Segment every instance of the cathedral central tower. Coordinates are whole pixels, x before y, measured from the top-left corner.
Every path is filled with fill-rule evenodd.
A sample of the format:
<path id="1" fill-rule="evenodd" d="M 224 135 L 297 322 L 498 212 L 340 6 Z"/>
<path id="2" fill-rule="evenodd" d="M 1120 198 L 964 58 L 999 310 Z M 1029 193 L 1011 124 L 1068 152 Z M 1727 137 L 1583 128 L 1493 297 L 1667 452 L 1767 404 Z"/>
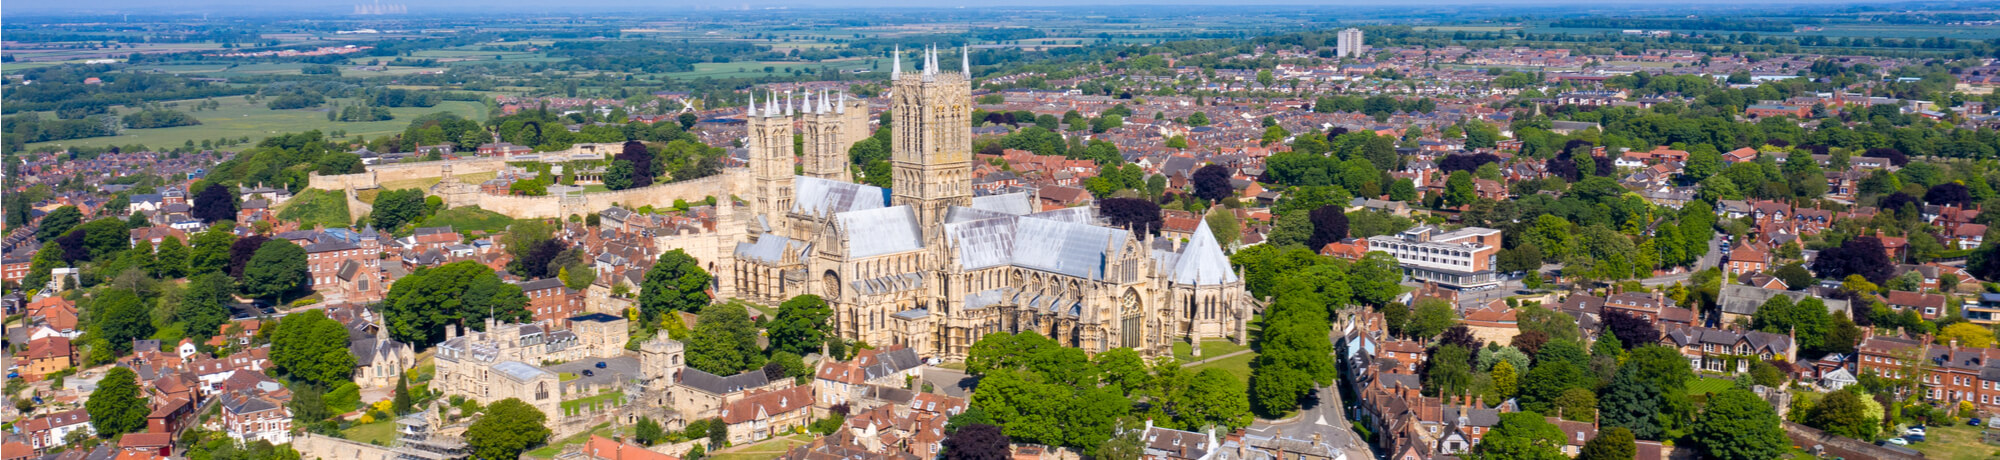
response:
<path id="1" fill-rule="evenodd" d="M 893 204 L 910 206 L 915 212 L 927 246 L 941 242 L 945 211 L 953 206 L 970 206 L 972 194 L 972 166 L 970 116 L 971 110 L 969 60 L 961 51 L 962 71 L 957 73 L 940 72 L 935 49 L 926 52 L 923 68 L 917 74 L 902 74 L 899 51 L 894 64 L 891 101 L 892 123 Z"/>

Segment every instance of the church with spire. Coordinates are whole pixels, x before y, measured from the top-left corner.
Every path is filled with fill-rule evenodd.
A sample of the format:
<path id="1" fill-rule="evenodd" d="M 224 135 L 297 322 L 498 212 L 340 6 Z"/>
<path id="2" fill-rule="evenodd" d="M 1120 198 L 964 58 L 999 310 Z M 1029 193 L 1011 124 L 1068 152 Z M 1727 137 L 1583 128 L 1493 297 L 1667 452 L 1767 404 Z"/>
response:
<path id="1" fill-rule="evenodd" d="M 1174 342 L 1226 339 L 1245 344 L 1253 308 L 1240 271 L 1234 270 L 1205 222 L 1184 242 L 1106 225 L 1092 207 L 1043 210 L 1033 192 L 976 195 L 972 186 L 972 79 L 968 50 L 961 49 L 959 72 L 942 71 L 935 48 L 926 50 L 917 72 L 905 72 L 897 49 L 886 99 L 891 119 L 892 188 L 855 183 L 847 150 L 869 135 L 868 102 L 840 94 L 776 94 L 754 95 L 747 111 L 748 189 L 732 226 L 744 229 L 715 269 L 724 295 L 771 305 L 806 294 L 822 296 L 835 313 L 828 324 L 838 337 L 877 346 L 905 345 L 924 357 L 956 362 L 985 334 L 1035 332 L 1093 354 L 1114 348 L 1131 348 L 1149 356 L 1170 355 Z M 803 153 L 794 153 L 794 132 L 803 139 Z"/>

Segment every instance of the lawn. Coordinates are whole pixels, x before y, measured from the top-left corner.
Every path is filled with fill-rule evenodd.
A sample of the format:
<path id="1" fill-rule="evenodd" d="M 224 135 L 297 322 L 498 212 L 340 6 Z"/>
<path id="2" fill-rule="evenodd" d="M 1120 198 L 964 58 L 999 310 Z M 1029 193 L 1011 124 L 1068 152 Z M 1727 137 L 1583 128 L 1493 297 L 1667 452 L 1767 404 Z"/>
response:
<path id="1" fill-rule="evenodd" d="M 397 425 L 392 419 L 379 422 L 361 425 L 356 425 L 342 431 L 342 436 L 347 439 L 360 442 L 386 446 L 392 444 L 397 435 Z"/>
<path id="2" fill-rule="evenodd" d="M 1184 342 L 1176 341 L 1173 346 L 1173 357 L 1181 363 L 1189 363 L 1205 358 L 1213 358 L 1248 349 L 1246 345 L 1240 345 L 1228 339 L 1210 339 L 1202 342 L 1202 357 L 1193 356 L 1190 344 Z"/>
<path id="3" fill-rule="evenodd" d="M 485 210 L 475 205 L 451 208 L 440 211 L 436 214 L 423 220 L 420 225 L 425 227 L 450 226 L 455 230 L 462 233 L 476 231 L 482 231 L 488 233 L 496 233 L 504 230 L 515 221 L 511 217 L 495 212 Z"/>
<path id="4" fill-rule="evenodd" d="M 810 443 L 812 438 L 805 435 L 790 435 L 771 439 L 758 443 L 730 448 L 710 455 L 704 458 L 720 460 L 768 460 L 777 458 L 794 447 Z"/>
<path id="5" fill-rule="evenodd" d="M 1980 428 L 1958 424 L 1950 426 L 1932 426 L 1927 429 L 1927 438 L 1925 442 L 1913 443 L 1910 447 L 1924 453 L 1927 458 L 1940 459 L 1986 459 L 2000 453 L 2000 447 L 1983 443 Z"/>
<path id="6" fill-rule="evenodd" d="M 331 190 L 305 190 L 295 197 L 278 206 L 278 214 L 281 219 L 300 222 L 304 227 L 313 227 L 318 224 L 328 227 L 346 227 L 349 223 L 349 210 L 343 192 Z"/>
<path id="7" fill-rule="evenodd" d="M 1690 396 L 1718 393 L 1731 388 L 1734 384 L 1734 380 L 1710 377 L 1701 377 L 1694 381 L 1689 383 L 1687 389 L 1687 394 Z"/>
<path id="8" fill-rule="evenodd" d="M 1247 384 L 1251 371 L 1250 364 L 1258 355 L 1253 352 L 1239 355 L 1186 368 L 1187 372 L 1199 372 L 1203 370 L 1213 368 L 1222 370 L 1236 376 Z"/>
<path id="9" fill-rule="evenodd" d="M 188 113 L 200 121 L 200 125 L 146 129 L 127 129 L 117 136 L 75 139 L 28 144 L 28 150 L 43 145 L 72 146 L 99 146 L 143 144 L 154 148 L 179 146 L 190 140 L 198 144 L 203 140 L 249 137 L 253 143 L 271 135 L 318 130 L 325 132 L 345 129 L 350 139 L 356 136 L 375 138 L 403 132 L 413 117 L 436 112 L 453 112 L 469 119 L 484 121 L 487 111 L 483 103 L 463 101 L 445 101 L 434 107 L 390 108 L 395 117 L 391 120 L 371 122 L 331 122 L 326 120 L 327 107 L 287 110 L 272 110 L 259 103 L 247 102 L 243 96 L 216 98 L 221 108 Z M 185 111 L 204 99 L 167 102 L 180 105 L 176 109 Z M 353 103 L 353 99 L 334 99 L 344 106 Z M 118 109 L 121 114 L 132 109 Z M 53 118 L 52 114 L 45 114 L 43 118 Z"/>

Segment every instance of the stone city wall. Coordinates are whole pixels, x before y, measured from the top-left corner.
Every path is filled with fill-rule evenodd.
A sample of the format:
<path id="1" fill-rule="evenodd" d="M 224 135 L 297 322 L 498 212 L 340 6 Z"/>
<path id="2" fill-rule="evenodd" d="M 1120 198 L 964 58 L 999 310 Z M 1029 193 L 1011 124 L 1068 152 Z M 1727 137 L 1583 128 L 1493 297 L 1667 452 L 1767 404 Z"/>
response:
<path id="1" fill-rule="evenodd" d="M 443 183 L 428 192 L 444 197 L 447 204 L 453 207 L 473 205 L 516 218 L 564 218 L 571 215 L 585 215 L 617 205 L 634 208 L 650 205 L 657 207 L 670 206 L 677 200 L 693 202 L 712 196 L 722 200 L 734 193 L 735 185 L 744 182 L 737 177 L 747 174 L 747 170 L 731 169 L 717 175 L 694 180 L 666 183 L 631 189 L 564 196 L 536 196 L 492 195 L 473 191 L 469 193 L 442 190 Z"/>
<path id="2" fill-rule="evenodd" d="M 506 166 L 506 160 L 496 157 L 481 157 L 468 159 L 405 163 L 382 164 L 367 166 L 365 171 L 361 173 L 334 175 L 309 174 L 309 189 L 339 190 L 349 188 L 366 189 L 378 187 L 381 183 L 417 179 L 443 177 L 445 169 L 449 168 L 452 175 L 461 175 L 502 171 Z"/>

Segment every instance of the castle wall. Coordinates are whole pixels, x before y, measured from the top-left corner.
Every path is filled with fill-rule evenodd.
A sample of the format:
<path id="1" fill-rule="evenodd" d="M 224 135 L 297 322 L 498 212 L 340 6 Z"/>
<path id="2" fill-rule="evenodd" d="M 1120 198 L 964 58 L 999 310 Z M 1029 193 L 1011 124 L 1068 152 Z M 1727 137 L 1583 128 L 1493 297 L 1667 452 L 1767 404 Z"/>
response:
<path id="1" fill-rule="evenodd" d="M 380 183 L 417 179 L 443 177 L 446 166 L 456 175 L 496 172 L 503 170 L 506 166 L 505 160 L 497 157 L 480 157 L 468 159 L 372 165 L 366 167 L 366 171 L 360 173 L 336 175 L 322 175 L 310 172 L 308 189 L 339 190 L 348 188 L 365 189 L 378 187 Z"/>

